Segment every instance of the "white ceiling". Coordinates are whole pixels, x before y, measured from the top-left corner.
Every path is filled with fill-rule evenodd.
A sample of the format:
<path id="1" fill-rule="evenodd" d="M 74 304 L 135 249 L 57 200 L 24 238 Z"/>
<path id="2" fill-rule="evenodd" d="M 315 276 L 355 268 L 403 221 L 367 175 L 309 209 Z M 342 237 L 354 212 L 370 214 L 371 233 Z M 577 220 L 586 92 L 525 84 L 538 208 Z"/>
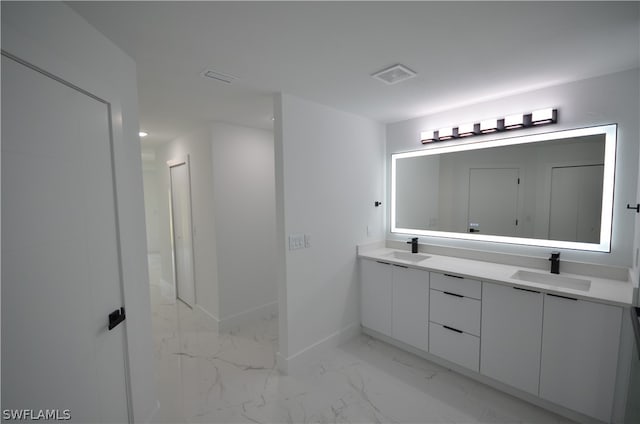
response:
<path id="1" fill-rule="evenodd" d="M 223 121 L 261 128 L 272 128 L 272 94 L 281 91 L 387 123 L 528 90 L 638 67 L 640 62 L 640 2 L 265 2 L 143 2 L 69 2 L 78 13 L 135 59 L 137 63 L 141 128 L 149 132 L 148 143 L 166 142 L 207 121 Z M 416 78 L 394 85 L 386 85 L 370 77 L 371 73 L 400 62 L 419 74 Z M 201 78 L 199 74 L 206 67 L 239 78 L 231 85 Z"/>

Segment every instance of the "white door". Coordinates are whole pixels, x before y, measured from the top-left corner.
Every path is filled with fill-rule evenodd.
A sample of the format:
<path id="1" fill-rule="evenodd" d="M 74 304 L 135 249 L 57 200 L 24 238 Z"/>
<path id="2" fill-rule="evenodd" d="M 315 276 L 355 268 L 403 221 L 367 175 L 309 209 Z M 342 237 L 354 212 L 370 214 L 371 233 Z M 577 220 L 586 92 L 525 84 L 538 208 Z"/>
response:
<path id="1" fill-rule="evenodd" d="M 174 276 L 176 283 L 177 297 L 191 307 L 195 305 L 195 287 L 194 264 L 192 234 L 191 195 L 189 161 L 171 161 L 169 164 L 171 184 L 171 219 L 173 242 Z"/>
<path id="2" fill-rule="evenodd" d="M 2 408 L 34 410 L 58 409 L 61 417 L 70 414 L 72 422 L 101 422 L 120 423 L 129 421 L 125 355 L 126 320 L 112 330 L 108 330 L 108 314 L 123 305 L 118 235 L 115 207 L 109 104 L 40 70 L 35 69 L 3 54 L 2 64 Z"/>
<path id="3" fill-rule="evenodd" d="M 552 168 L 549 231 L 549 239 L 593 243 L 599 243 L 602 205 L 603 165 L 590 165 L 586 166 L 578 166 L 556 167 Z"/>
<path id="4" fill-rule="evenodd" d="M 478 232 L 487 235 L 516 236 L 518 223 L 517 213 L 519 182 L 519 170 L 515 168 L 494 168 L 492 169 L 470 169 L 469 193 L 468 231 L 472 233 Z"/>

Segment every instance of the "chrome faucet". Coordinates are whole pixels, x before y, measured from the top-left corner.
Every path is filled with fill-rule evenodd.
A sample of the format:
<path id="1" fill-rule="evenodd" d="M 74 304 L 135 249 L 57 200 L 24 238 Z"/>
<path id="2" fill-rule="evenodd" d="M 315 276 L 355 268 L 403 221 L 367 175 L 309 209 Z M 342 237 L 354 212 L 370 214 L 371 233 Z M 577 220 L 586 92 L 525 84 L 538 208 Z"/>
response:
<path id="1" fill-rule="evenodd" d="M 410 241 L 407 241 L 407 244 L 411 244 L 412 253 L 418 253 L 418 237 L 413 237 L 415 238 L 411 238 Z"/>
<path id="2" fill-rule="evenodd" d="M 559 274 L 560 258 L 559 260 L 560 254 L 560 252 L 552 252 L 549 261 L 551 261 L 551 268 L 550 272 L 554 274 Z"/>

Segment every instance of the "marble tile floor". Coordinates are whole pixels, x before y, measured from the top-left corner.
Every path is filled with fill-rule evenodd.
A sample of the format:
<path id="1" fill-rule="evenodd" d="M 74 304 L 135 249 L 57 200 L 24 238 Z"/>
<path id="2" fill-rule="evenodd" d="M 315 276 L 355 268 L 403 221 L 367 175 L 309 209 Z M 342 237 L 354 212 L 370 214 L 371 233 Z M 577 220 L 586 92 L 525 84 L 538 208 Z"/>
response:
<path id="1" fill-rule="evenodd" d="M 277 348 L 277 317 L 272 317 L 225 334 L 217 334 L 202 314 L 198 314 L 181 302 L 174 299 L 172 289 L 151 284 L 156 385 L 160 408 L 153 421 L 159 423 L 512 423 L 553 423 L 570 422 L 554 414 L 502 393 L 380 341 L 361 335 L 328 353 L 324 359 L 310 365 L 303 375 L 283 376 L 276 370 L 275 355 Z"/>

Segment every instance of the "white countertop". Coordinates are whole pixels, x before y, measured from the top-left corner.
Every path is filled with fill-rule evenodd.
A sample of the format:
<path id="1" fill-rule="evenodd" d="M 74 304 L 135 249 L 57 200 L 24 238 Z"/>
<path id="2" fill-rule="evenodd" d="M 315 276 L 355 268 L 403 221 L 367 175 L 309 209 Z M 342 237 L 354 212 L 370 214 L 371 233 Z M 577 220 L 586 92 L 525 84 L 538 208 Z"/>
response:
<path id="1" fill-rule="evenodd" d="M 385 248 L 361 250 L 358 254 L 359 257 L 430 271 L 442 272 L 484 281 L 524 288 L 581 299 L 622 306 L 631 306 L 633 297 L 633 287 L 630 281 L 625 281 L 564 273 L 560 272 L 560 276 L 592 281 L 588 291 L 531 282 L 511 278 L 516 272 L 522 270 L 545 275 L 545 270 L 473 260 L 448 256 L 435 255 L 430 253 L 419 253 L 429 257 L 419 262 L 407 261 L 390 257 L 394 251 L 402 251 L 397 249 Z"/>

